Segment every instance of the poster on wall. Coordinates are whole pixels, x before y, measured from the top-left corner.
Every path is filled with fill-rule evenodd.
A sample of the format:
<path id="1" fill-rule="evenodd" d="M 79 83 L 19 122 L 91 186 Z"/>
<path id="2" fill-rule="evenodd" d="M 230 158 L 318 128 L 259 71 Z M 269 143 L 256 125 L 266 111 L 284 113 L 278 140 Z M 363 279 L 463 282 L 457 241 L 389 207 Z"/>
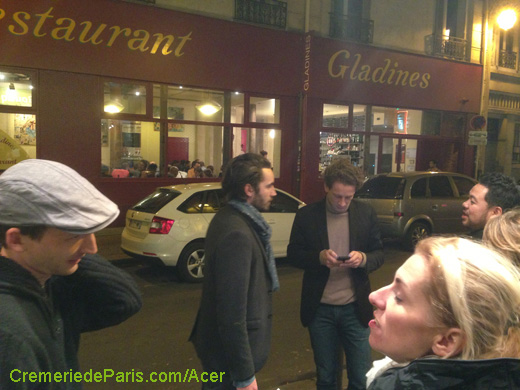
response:
<path id="1" fill-rule="evenodd" d="M 168 124 L 168 132 L 184 132 L 184 126 L 183 124 L 169 123 Z M 160 131 L 160 126 L 161 124 L 159 122 L 155 122 L 154 125 L 154 131 Z"/>
<path id="2" fill-rule="evenodd" d="M 15 114 L 14 119 L 14 137 L 20 145 L 36 145 L 36 120 L 34 115 L 20 114 Z"/>
<path id="3" fill-rule="evenodd" d="M 6 131 L 0 130 L 0 170 L 4 170 L 17 163 L 21 161 L 29 158 L 29 156 L 25 150 L 20 146 L 19 142 L 8 135 Z"/>

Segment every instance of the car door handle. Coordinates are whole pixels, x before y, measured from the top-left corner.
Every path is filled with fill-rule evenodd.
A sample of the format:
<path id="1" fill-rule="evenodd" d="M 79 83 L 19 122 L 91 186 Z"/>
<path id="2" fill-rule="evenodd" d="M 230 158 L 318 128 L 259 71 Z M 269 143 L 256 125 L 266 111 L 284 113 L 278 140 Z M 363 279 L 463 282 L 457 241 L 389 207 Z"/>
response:
<path id="1" fill-rule="evenodd" d="M 435 205 L 431 205 L 433 206 L 431 207 L 433 211 L 438 211 L 439 208 L 437 204 L 433 204 Z"/>

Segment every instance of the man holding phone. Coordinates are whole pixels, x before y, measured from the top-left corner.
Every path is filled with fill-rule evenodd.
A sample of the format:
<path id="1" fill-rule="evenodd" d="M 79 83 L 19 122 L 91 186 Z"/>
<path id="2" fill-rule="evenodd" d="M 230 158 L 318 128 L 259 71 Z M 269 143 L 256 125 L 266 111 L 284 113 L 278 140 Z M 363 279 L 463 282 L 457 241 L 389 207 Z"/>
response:
<path id="1" fill-rule="evenodd" d="M 369 332 L 367 325 L 373 314 L 372 307 L 367 298 L 371 291 L 368 274 L 383 265 L 383 249 L 376 214 L 371 206 L 353 199 L 355 192 L 363 185 L 363 177 L 359 169 L 353 166 L 346 159 L 338 159 L 328 166 L 324 175 L 324 181 L 326 196 L 322 201 L 304 207 L 297 212 L 293 225 L 288 250 L 288 257 L 291 262 L 304 270 L 300 315 L 303 326 L 308 327 L 317 370 L 317 390 L 335 390 L 338 361 L 338 340 L 345 351 L 349 386 L 348 390 L 365 389 L 366 373 L 371 367 L 371 351 L 368 341 Z"/>

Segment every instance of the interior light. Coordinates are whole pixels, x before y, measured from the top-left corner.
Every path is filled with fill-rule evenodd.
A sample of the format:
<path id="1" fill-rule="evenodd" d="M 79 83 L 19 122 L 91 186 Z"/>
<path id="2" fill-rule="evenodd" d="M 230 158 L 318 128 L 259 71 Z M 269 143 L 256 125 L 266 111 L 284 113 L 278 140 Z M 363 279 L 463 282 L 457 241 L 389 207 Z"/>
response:
<path id="1" fill-rule="evenodd" d="M 196 108 L 203 114 L 208 116 L 214 114 L 220 110 L 222 109 L 221 105 L 215 102 L 211 101 L 212 102 L 206 102 L 196 105 Z"/>
<path id="2" fill-rule="evenodd" d="M 271 131 L 270 129 L 269 136 L 272 140 L 273 139 L 275 138 L 275 131 L 273 128 Z"/>
<path id="3" fill-rule="evenodd" d="M 497 18 L 498 26 L 504 30 L 508 30 L 513 27 L 516 21 L 517 17 L 515 11 L 512 9 L 509 9 L 502 11 Z"/>
<path id="4" fill-rule="evenodd" d="M 121 112 L 124 108 L 124 107 L 119 101 L 115 100 L 110 100 L 112 101 L 107 102 L 104 107 L 104 111 L 108 113 L 117 113 Z"/>

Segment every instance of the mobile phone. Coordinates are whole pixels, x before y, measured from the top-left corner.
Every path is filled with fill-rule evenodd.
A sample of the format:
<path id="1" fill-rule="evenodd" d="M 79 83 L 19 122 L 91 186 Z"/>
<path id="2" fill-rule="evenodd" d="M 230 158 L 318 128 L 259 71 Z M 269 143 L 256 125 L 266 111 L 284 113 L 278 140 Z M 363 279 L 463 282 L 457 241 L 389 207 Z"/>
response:
<path id="1" fill-rule="evenodd" d="M 336 259 L 339 261 L 345 261 L 350 259 L 350 256 L 348 255 L 346 256 L 338 256 Z"/>

